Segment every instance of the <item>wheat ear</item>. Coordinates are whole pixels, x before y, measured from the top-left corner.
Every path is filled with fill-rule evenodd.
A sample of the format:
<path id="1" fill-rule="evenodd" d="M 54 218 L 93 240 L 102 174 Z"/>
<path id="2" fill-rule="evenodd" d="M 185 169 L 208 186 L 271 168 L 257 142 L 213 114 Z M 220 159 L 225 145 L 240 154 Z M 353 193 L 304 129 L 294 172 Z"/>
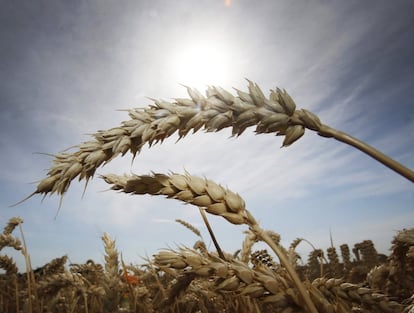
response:
<path id="1" fill-rule="evenodd" d="M 321 278 L 317 278 L 312 283 L 312 287 L 309 288 L 313 299 L 320 299 L 322 294 L 328 300 L 334 301 L 334 299 L 342 299 L 341 303 L 348 305 L 354 303 L 358 304 L 369 310 L 369 312 L 402 312 L 402 306 L 397 302 L 390 300 L 388 296 L 377 292 L 374 290 L 354 284 L 345 282 L 341 279 L 329 278 L 331 279 Z"/>
<path id="2" fill-rule="evenodd" d="M 120 297 L 118 286 L 120 281 L 118 252 L 115 246 L 115 241 L 106 233 L 104 233 L 101 238 L 104 243 L 105 253 L 105 269 L 104 286 L 106 298 L 105 301 L 105 307 L 108 312 L 115 312 L 116 309 L 119 303 Z"/>
<path id="3" fill-rule="evenodd" d="M 192 224 L 181 219 L 175 219 L 176 222 L 182 225 L 191 231 L 196 235 L 201 238 L 202 238 L 202 236 L 200 230 L 198 229 L 193 225 Z"/>
<path id="4" fill-rule="evenodd" d="M 334 138 L 357 148 L 410 180 L 414 182 L 414 172 L 370 146 L 355 138 L 321 123 L 320 119 L 314 114 L 304 109 L 296 110 L 296 104 L 287 92 L 279 89 L 271 90 L 269 98 L 265 97 L 258 85 L 249 81 L 248 92 L 237 90 L 237 97 L 220 87 L 209 87 L 205 96 L 193 89 L 186 87 L 191 99 L 176 99 L 174 103 L 154 99 L 154 104 L 144 109 L 133 109 L 127 110 L 131 119 L 123 122 L 118 127 L 99 131 L 93 134 L 94 140 L 84 142 L 76 146 L 77 150 L 73 152 L 64 151 L 55 155 L 46 177 L 39 182 L 35 191 L 27 197 L 15 204 L 19 204 L 36 194 L 52 194 L 56 193 L 62 197 L 68 189 L 72 180 L 78 177 L 86 180 L 85 189 L 88 182 L 94 175 L 97 168 L 119 155 L 125 155 L 129 150 L 133 155 L 134 159 L 147 142 L 150 146 L 156 143 L 161 142 L 178 131 L 179 138 L 186 136 L 191 130 L 195 132 L 203 127 L 208 132 L 217 132 L 224 128 L 231 127 L 233 136 L 240 136 L 248 127 L 256 126 L 255 133 L 273 133 L 284 137 L 282 146 L 288 146 L 300 138 L 305 133 L 305 128 L 316 131 L 321 136 Z"/>
<path id="5" fill-rule="evenodd" d="M 182 175 L 174 173 L 168 175 L 157 173 L 150 175 L 127 175 L 121 176 L 113 174 L 101 176 L 107 183 L 112 185 L 111 189 L 121 191 L 125 193 L 139 194 L 162 195 L 204 208 L 207 213 L 221 216 L 231 223 L 236 225 L 243 224 L 248 225 L 252 232 L 268 244 L 277 255 L 281 263 L 287 270 L 310 312 L 317 313 L 317 311 L 305 288 L 300 280 L 298 275 L 281 247 L 274 240 L 272 234 L 263 230 L 251 214 L 245 207 L 245 201 L 237 194 L 228 189 L 221 186 L 210 180 L 188 174 Z"/>

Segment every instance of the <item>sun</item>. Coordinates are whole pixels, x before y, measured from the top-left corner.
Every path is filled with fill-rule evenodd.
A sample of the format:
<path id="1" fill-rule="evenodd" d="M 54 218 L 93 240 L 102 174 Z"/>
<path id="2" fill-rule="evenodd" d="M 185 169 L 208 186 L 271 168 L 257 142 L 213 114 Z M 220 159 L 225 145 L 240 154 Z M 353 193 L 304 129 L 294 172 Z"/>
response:
<path id="1" fill-rule="evenodd" d="M 209 40 L 185 45 L 180 45 L 181 49 L 174 54 L 172 62 L 174 69 L 174 75 L 178 83 L 179 83 L 203 90 L 208 85 L 226 85 L 229 79 L 231 58 L 230 60 L 229 49 L 224 45 Z"/>

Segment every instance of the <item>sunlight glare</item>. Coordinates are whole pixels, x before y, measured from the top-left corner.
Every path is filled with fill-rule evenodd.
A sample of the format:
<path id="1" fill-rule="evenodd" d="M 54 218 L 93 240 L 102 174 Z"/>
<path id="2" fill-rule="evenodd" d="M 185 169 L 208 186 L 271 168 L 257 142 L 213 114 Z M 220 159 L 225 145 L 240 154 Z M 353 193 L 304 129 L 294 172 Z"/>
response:
<path id="1" fill-rule="evenodd" d="M 173 61 L 174 67 L 174 74 L 178 83 L 204 90 L 207 85 L 224 85 L 228 83 L 229 75 L 230 49 L 222 45 L 212 42 L 208 42 L 206 41 L 192 44 L 181 49 L 176 54 Z"/>

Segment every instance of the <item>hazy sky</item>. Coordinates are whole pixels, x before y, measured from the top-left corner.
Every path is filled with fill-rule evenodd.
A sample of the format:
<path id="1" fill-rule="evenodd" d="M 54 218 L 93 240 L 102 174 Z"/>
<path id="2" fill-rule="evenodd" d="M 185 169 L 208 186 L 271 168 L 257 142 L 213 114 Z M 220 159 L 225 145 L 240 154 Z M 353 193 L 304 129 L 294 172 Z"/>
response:
<path id="1" fill-rule="evenodd" d="M 140 263 L 159 249 L 180 244 L 191 246 L 198 238 L 173 220 L 180 218 L 200 228 L 207 243 L 211 243 L 197 208 L 160 197 L 132 196 L 112 192 L 98 177 L 91 181 L 82 200 L 83 183 L 73 183 L 55 220 L 59 200 L 57 196 L 47 197 L 36 196 L 16 207 L 9 207 L 35 190 L 35 182 L 44 177 L 51 161 L 50 157 L 41 153 L 55 153 L 89 139 L 92 132 L 118 126 L 129 115 L 120 109 L 148 106 L 151 102 L 147 97 L 170 99 L 187 96 L 180 83 L 204 90 L 209 85 L 246 90 L 246 77 L 259 84 L 264 92 L 276 87 L 285 88 L 295 100 L 298 108 L 306 108 L 317 114 L 324 123 L 364 140 L 410 168 L 414 168 L 414 34 L 414 1 L 367 0 L 363 1 L 250 1 L 246 0 L 162 1 L 0 1 L 0 222 L 2 228 L 12 216 L 21 216 L 33 267 L 41 266 L 56 257 L 67 254 L 72 262 L 103 261 L 103 247 L 100 237 L 106 231 L 114 238 L 126 262 Z M 330 245 L 330 230 L 335 246 L 345 243 L 351 245 L 371 238 L 380 252 L 386 253 L 397 230 L 414 226 L 414 185 L 355 149 L 307 131 L 304 137 L 290 147 L 280 149 L 282 138 L 271 135 L 255 135 L 250 128 L 241 137 L 230 138 L 230 130 L 191 135 L 177 143 L 174 136 L 160 145 L 144 148 L 131 167 L 131 155 L 117 159 L 99 170 L 98 174 L 111 173 L 187 172 L 209 178 L 239 193 L 245 200 L 248 208 L 264 228 L 279 232 L 286 247 L 297 237 L 303 237 L 324 250 Z M 210 219 L 221 247 L 229 253 L 241 248 L 245 226 L 236 227 L 213 215 Z M 306 261 L 308 246 L 302 244 L 299 248 Z M 23 258 L 16 254 L 16 261 L 23 267 Z M 12 254 L 6 248 L 1 253 Z"/>

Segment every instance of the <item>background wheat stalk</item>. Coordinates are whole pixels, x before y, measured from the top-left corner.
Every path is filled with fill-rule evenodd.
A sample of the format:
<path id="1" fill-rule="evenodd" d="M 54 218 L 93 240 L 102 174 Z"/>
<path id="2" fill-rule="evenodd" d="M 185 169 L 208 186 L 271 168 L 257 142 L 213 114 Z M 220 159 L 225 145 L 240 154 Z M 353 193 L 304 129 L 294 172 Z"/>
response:
<path id="1" fill-rule="evenodd" d="M 76 146 L 77 150 L 73 152 L 64 151 L 55 155 L 46 177 L 39 182 L 35 191 L 17 204 L 29 198 L 35 194 L 51 194 L 56 193 L 61 196 L 67 191 L 72 180 L 77 178 L 86 180 L 86 185 L 93 176 L 97 168 L 118 156 L 130 151 L 134 158 L 147 143 L 151 145 L 161 142 L 178 131 L 179 139 L 185 136 L 191 131 L 195 132 L 203 127 L 208 132 L 216 132 L 231 126 L 233 136 L 240 136 L 248 127 L 256 126 L 255 133 L 274 133 L 284 137 L 282 146 L 289 146 L 301 137 L 305 133 L 305 128 L 315 131 L 321 136 L 333 138 L 353 146 L 369 155 L 414 183 L 414 171 L 406 167 L 363 142 L 345 133 L 324 125 L 316 115 L 306 109 L 296 110 L 296 104 L 287 92 L 279 89 L 271 90 L 267 99 L 257 84 L 249 81 L 248 92 L 244 92 L 236 89 L 237 97 L 220 87 L 208 87 L 205 96 L 196 90 L 186 86 L 190 99 L 177 99 L 173 102 L 157 100 L 147 108 L 127 110 L 131 119 L 123 122 L 118 127 L 99 131 L 93 134 L 94 140 L 84 142 Z"/>

